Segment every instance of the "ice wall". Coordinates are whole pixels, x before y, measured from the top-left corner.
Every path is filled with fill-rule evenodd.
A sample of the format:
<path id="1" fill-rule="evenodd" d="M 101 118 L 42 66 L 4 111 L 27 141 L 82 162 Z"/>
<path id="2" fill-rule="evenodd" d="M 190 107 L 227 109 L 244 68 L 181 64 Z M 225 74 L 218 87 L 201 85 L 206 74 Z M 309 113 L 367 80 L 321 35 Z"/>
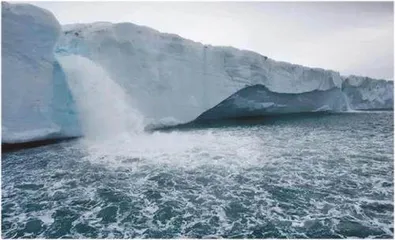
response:
<path id="1" fill-rule="evenodd" d="M 149 28 L 127 23 L 114 24 L 102 22 L 100 23 L 68 25 L 64 27 L 64 32 L 57 45 L 56 50 L 60 53 L 71 53 L 84 56 L 99 64 L 108 72 L 110 76 L 122 86 L 129 95 L 136 99 L 138 109 L 151 121 L 164 121 L 171 118 L 173 122 L 187 122 L 193 120 L 202 113 L 210 109 L 239 90 L 250 86 L 259 85 L 265 86 L 269 92 L 277 93 L 298 94 L 314 91 L 322 92 L 334 89 L 342 90 L 343 79 L 338 72 L 315 68 L 310 68 L 282 62 L 278 62 L 266 57 L 250 51 L 244 51 L 229 47 L 215 47 L 187 40 L 173 34 L 165 34 Z M 323 109 L 335 111 L 342 109 L 339 105 L 329 109 L 325 106 L 327 102 L 338 102 L 343 106 L 345 102 L 334 101 L 329 94 L 318 95 L 319 99 L 309 99 L 318 103 Z M 374 103 L 365 102 L 365 108 L 381 108 L 381 97 L 388 98 L 378 94 Z M 341 97 L 340 101 L 351 99 L 351 106 L 359 106 L 359 102 L 350 91 L 345 91 L 347 98 Z M 383 82 L 382 87 L 386 89 L 392 88 L 393 85 Z M 376 80 L 369 79 L 370 84 L 377 85 Z M 371 91 L 363 90 L 368 96 Z"/>
<path id="2" fill-rule="evenodd" d="M 51 12 L 28 4 L 11 4 L 2 2 L 2 142 L 13 143 L 44 139 L 63 135 L 68 131 L 69 135 L 77 134 L 76 122 L 69 118 L 71 128 L 67 129 L 66 125 L 56 123 L 67 119 L 58 112 L 66 102 L 60 95 L 69 92 L 62 83 L 62 79 L 54 76 L 61 73 L 61 69 L 57 66 L 53 51 L 56 42 L 61 31 L 61 27 Z M 59 106 L 53 101 L 55 91 Z M 73 111 L 69 106 L 62 109 L 67 112 Z"/>
<path id="3" fill-rule="evenodd" d="M 393 83 L 392 81 L 381 80 L 377 80 L 366 77 L 354 76 L 345 77 L 342 87 L 343 91 L 348 98 L 349 104 L 352 109 L 357 110 L 380 109 L 393 109 L 393 98 L 394 94 Z"/>

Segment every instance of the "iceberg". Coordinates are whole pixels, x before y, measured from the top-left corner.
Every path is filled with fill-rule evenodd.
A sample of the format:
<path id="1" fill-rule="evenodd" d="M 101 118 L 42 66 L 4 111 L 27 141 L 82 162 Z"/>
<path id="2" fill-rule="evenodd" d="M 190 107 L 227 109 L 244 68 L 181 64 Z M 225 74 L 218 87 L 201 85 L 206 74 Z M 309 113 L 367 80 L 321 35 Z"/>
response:
<path id="1" fill-rule="evenodd" d="M 160 126 L 186 123 L 194 120 L 307 112 L 339 112 L 351 110 L 393 109 L 393 82 L 353 76 L 341 76 L 338 72 L 276 61 L 254 52 L 228 47 L 217 47 L 188 40 L 174 34 L 162 33 L 150 28 L 128 23 L 115 23 L 101 22 L 85 24 L 60 25 L 52 13 L 29 4 L 16 4 L 2 3 L 3 91 L 2 142 L 12 143 L 52 138 L 81 136 L 86 134 L 87 126 L 94 126 L 83 121 L 89 119 L 90 123 L 100 124 L 108 114 L 99 111 L 107 111 L 118 116 L 111 116 L 105 125 L 95 127 L 105 130 L 107 135 L 111 133 L 111 125 L 122 129 L 130 129 L 127 118 L 147 126 Z M 95 83 L 114 89 L 113 96 L 101 98 L 83 87 Z M 80 93 L 95 98 L 83 103 Z M 102 88 L 99 93 L 111 94 Z M 81 110 L 89 104 L 90 110 Z M 101 116 L 99 121 L 92 116 Z M 101 102 L 100 106 L 95 106 L 95 102 Z M 91 78 L 99 79 L 93 82 Z M 110 107 L 116 105 L 115 110 Z"/>

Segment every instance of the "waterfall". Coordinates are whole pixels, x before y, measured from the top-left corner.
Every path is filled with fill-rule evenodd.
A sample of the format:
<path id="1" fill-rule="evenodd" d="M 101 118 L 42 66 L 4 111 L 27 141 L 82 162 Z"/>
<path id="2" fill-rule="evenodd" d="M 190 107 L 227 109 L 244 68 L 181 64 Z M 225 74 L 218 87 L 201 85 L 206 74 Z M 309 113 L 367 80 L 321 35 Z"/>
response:
<path id="1" fill-rule="evenodd" d="M 349 99 L 347 95 L 342 91 L 342 92 L 344 99 L 346 107 L 346 112 L 359 112 L 354 110 L 353 109 L 350 105 Z"/>
<path id="2" fill-rule="evenodd" d="M 142 116 L 138 111 L 131 106 L 132 100 L 127 96 L 123 90 L 107 73 L 101 66 L 84 57 L 72 55 L 66 56 L 58 56 L 57 58 L 65 72 L 68 85 L 76 102 L 79 118 L 84 136 L 87 140 L 103 140 L 121 134 L 137 134 L 143 132 Z"/>

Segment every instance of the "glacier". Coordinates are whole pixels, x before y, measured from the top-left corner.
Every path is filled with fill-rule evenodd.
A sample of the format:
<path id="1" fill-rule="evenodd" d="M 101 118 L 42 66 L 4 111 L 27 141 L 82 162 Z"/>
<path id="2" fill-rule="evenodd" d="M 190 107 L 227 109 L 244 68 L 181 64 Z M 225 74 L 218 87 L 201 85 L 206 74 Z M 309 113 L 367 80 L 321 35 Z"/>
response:
<path id="1" fill-rule="evenodd" d="M 377 80 L 366 77 L 350 76 L 344 78 L 342 89 L 345 94 L 346 95 L 351 109 L 356 110 L 386 109 L 393 109 L 393 82 L 384 80 Z"/>
<path id="2" fill-rule="evenodd" d="M 41 9 L 32 5 L 10 4 L 2 2 L 2 7 L 2 142 L 16 142 L 47 138 L 60 132 L 60 127 L 52 121 L 51 113 L 52 109 L 51 107 L 53 88 L 53 75 L 55 61 L 53 51 L 54 46 L 61 31 L 61 28 L 54 16 L 49 12 Z"/>
<path id="3" fill-rule="evenodd" d="M 58 38 L 61 32 L 61 27 L 52 13 L 29 4 L 10 4 L 2 1 L 2 142 L 10 143 L 25 142 L 51 138 L 57 138 L 61 136 L 77 136 L 81 135 L 78 122 L 73 109 L 73 103 L 61 69 L 55 58 L 53 51 Z"/>
<path id="4" fill-rule="evenodd" d="M 149 125 L 172 125 L 185 123 L 198 119 L 217 119 L 222 118 L 322 111 L 339 112 L 352 110 L 393 109 L 393 82 L 356 76 L 342 76 L 337 72 L 276 61 L 254 52 L 228 47 L 206 45 L 182 38 L 178 35 L 159 32 L 150 28 L 128 23 L 115 23 L 101 22 L 85 24 L 60 25 L 51 12 L 28 4 L 11 4 L 2 2 L 2 69 L 2 143 L 26 142 L 42 139 L 82 136 L 95 131 L 88 127 L 95 125 L 85 123 L 86 118 L 92 123 L 92 116 L 96 116 L 96 121 L 105 125 L 96 125 L 97 131 L 111 132 L 111 126 L 117 126 L 120 130 L 131 129 L 126 122 L 135 121 L 134 126 Z M 89 84 L 102 84 L 115 92 L 106 92 L 103 87 L 97 91 L 101 96 L 110 95 L 101 101 L 93 92 L 89 93 Z M 81 95 L 95 97 L 85 104 Z M 91 78 L 99 79 L 95 83 Z"/>
<path id="5" fill-rule="evenodd" d="M 249 51 L 242 51 L 234 48 L 209 46 L 183 39 L 173 34 L 163 34 L 154 30 L 129 23 L 112 24 L 108 23 L 67 25 L 57 44 L 56 51 L 63 54 L 67 53 L 81 55 L 101 65 L 118 84 L 122 86 L 137 103 L 137 107 L 145 117 L 153 122 L 161 122 L 165 119 L 172 118 L 176 122 L 187 122 L 193 120 L 203 112 L 213 107 L 237 91 L 248 86 L 259 84 L 266 86 L 270 91 L 285 93 L 300 93 L 316 90 L 326 90 L 337 87 L 341 87 L 342 80 L 339 73 L 318 69 L 313 69 L 281 62 L 277 62 L 266 57 Z"/>

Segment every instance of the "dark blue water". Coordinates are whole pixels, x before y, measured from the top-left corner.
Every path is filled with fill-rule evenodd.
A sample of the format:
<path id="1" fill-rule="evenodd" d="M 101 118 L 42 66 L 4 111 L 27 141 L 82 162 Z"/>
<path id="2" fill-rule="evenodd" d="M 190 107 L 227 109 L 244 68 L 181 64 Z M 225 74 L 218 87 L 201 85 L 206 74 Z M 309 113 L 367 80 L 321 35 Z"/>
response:
<path id="1" fill-rule="evenodd" d="M 346 237 L 393 238 L 393 112 L 375 112 L 309 116 L 266 121 L 262 119 L 246 123 L 159 132 L 138 136 L 120 136 L 102 143 L 92 143 L 81 140 L 2 154 L 2 238 L 36 237 L 45 238 L 67 237 L 72 238 L 165 238 L 188 237 L 265 238 L 342 238 Z"/>

